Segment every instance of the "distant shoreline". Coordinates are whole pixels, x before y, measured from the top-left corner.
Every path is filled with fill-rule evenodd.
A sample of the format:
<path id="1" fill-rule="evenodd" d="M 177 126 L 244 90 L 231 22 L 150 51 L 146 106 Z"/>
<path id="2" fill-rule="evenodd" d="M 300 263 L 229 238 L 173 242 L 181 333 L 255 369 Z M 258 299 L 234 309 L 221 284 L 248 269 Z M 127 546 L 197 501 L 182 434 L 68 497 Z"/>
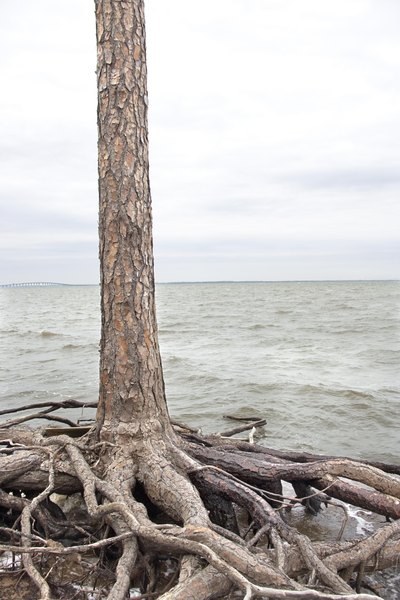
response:
<path id="1" fill-rule="evenodd" d="M 190 285 L 213 284 L 268 284 L 283 283 L 288 284 L 311 283 L 384 283 L 398 283 L 400 279 L 339 279 L 309 280 L 306 279 L 302 280 L 215 280 L 193 281 L 156 281 L 156 285 Z M 41 282 L 14 282 L 8 283 L 0 284 L 0 288 L 38 288 L 61 287 L 98 287 L 100 283 L 75 283 Z"/>

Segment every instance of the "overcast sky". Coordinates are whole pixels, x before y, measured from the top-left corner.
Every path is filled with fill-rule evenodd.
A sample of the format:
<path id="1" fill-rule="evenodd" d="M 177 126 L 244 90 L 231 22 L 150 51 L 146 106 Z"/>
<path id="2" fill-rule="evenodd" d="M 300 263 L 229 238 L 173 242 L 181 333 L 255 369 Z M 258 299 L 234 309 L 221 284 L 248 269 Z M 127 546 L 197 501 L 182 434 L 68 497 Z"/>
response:
<path id="1" fill-rule="evenodd" d="M 157 281 L 220 280 L 381 279 L 400 278 L 400 1 L 392 0 L 146 0 L 150 111 L 149 118 L 156 271 Z M 98 282 L 95 39 L 94 5 L 90 0 L 1 0 L 0 39 L 0 282 L 41 280 L 74 283 Z"/>

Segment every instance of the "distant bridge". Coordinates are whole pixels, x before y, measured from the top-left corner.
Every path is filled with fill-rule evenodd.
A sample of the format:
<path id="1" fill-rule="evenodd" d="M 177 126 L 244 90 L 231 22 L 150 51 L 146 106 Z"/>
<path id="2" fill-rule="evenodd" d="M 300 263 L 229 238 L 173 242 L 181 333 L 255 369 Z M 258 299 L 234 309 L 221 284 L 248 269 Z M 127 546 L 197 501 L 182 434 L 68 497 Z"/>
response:
<path id="1" fill-rule="evenodd" d="M 7 288 L 28 287 L 39 287 L 60 286 L 65 286 L 69 284 L 67 284 L 52 282 L 19 282 L 21 283 L 16 283 L 0 284 L 1 289 L 2 288 Z"/>

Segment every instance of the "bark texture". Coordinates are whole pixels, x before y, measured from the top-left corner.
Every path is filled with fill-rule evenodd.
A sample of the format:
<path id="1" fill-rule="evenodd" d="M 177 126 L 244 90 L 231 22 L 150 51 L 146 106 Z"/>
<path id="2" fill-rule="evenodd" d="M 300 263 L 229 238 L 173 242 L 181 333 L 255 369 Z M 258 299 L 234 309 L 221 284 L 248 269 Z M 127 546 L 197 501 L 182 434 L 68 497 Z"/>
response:
<path id="1" fill-rule="evenodd" d="M 101 305 L 102 321 L 100 363 L 100 391 L 97 421 L 103 439 L 114 437 L 116 431 L 121 433 L 127 430 L 137 437 L 147 436 L 149 426 L 153 435 L 155 429 L 170 431 L 166 404 L 155 313 L 151 199 L 149 180 L 147 108 L 147 74 L 143 1 L 96 0 L 98 103 L 98 130 L 99 218 L 101 281 Z"/>

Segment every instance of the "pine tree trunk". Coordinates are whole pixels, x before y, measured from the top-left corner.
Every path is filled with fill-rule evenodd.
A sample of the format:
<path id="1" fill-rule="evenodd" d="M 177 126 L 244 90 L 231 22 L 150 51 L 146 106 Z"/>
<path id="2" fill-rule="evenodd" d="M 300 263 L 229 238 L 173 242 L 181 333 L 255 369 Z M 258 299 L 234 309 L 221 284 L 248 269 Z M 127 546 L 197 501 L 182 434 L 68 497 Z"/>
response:
<path id="1" fill-rule="evenodd" d="M 100 357 L 100 391 L 97 421 L 102 437 L 108 439 L 118 433 L 126 432 L 139 438 L 148 434 L 148 429 L 161 433 L 166 429 L 170 431 L 157 333 L 153 263 L 151 198 L 149 182 L 147 111 L 147 72 L 145 48 L 144 9 L 142 0 L 119 2 L 108 0 L 96 0 L 98 101 L 98 143 L 99 195 L 100 199 L 99 218 L 101 281 L 101 305 L 102 323 Z"/>

